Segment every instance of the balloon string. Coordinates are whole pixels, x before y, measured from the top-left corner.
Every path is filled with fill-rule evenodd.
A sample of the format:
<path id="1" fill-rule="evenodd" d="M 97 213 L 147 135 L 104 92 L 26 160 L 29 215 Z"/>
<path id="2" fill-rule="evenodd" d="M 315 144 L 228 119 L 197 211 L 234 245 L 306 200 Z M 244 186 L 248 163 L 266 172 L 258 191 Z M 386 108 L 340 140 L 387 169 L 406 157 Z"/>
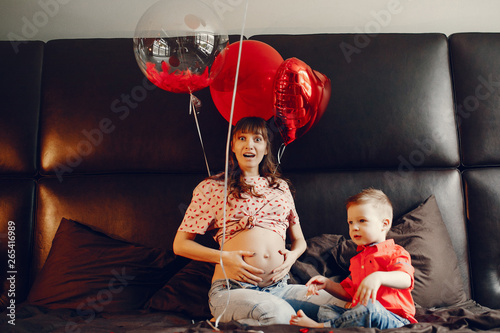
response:
<path id="1" fill-rule="evenodd" d="M 286 148 L 286 146 L 283 142 L 282 144 L 278 150 L 277 155 L 277 164 L 275 169 L 273 173 L 274 174 L 277 170 L 281 163 L 281 159 L 283 155 Z"/>
<path id="2" fill-rule="evenodd" d="M 230 286 L 228 277 L 224 268 L 222 257 L 225 240 L 226 230 L 226 220 L 227 222 L 226 211 L 227 200 L 228 182 L 229 156 L 231 136 L 231 131 L 237 87 L 240 65 L 244 32 L 246 22 L 248 6 L 248 0 L 247 0 L 245 4 L 244 14 L 242 24 L 242 29 L 240 35 L 240 39 L 237 63 L 231 106 L 226 146 L 225 174 L 224 181 L 224 185 L 223 224 L 223 232 L 221 244 L 219 261 L 225 278 L 228 291 L 227 293 L 228 297 L 223 311 L 217 318 L 215 322 L 215 327 L 217 328 L 220 320 L 228 308 L 230 300 Z"/>
<path id="3" fill-rule="evenodd" d="M 201 101 L 195 96 L 191 93 L 190 94 L 189 114 L 193 113 L 197 129 L 199 136 L 202 149 L 209 178 L 211 174 L 204 146 L 200 128 L 199 123 L 197 118 L 197 114 L 198 110 L 201 106 Z"/>
<path id="4" fill-rule="evenodd" d="M 193 113 L 200 141 L 204 157 L 208 175 L 210 178 L 211 174 L 203 142 L 202 136 L 197 116 L 198 111 L 201 107 L 201 101 L 197 97 L 192 94 L 190 87 L 188 87 L 190 96 L 189 114 Z M 180 47 L 181 52 L 179 53 L 181 58 L 181 62 L 185 64 L 184 53 L 184 49 L 182 39 L 182 37 L 179 37 L 175 40 Z M 191 72 L 187 68 L 188 77 L 191 78 Z M 168 33 L 163 29 L 164 34 L 168 36 Z"/>

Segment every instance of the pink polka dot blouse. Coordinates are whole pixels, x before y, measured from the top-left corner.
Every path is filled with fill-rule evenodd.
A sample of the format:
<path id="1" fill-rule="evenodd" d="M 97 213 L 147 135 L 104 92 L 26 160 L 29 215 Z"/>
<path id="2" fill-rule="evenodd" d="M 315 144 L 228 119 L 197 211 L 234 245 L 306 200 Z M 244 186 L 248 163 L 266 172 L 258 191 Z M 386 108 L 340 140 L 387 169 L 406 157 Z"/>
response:
<path id="1" fill-rule="evenodd" d="M 257 197 L 246 194 L 243 195 L 243 199 L 238 199 L 230 195 L 227 201 L 226 216 L 226 232 L 225 239 L 228 240 L 234 237 L 241 231 L 255 227 L 260 227 L 277 232 L 285 241 L 286 237 L 286 231 L 290 224 L 297 224 L 299 220 L 288 184 L 283 180 L 279 180 L 279 188 L 271 188 L 266 177 L 246 177 L 244 181 L 254 186 L 254 191 L 262 196 Z M 193 192 L 193 197 L 178 231 L 201 234 L 211 230 L 216 230 L 214 238 L 220 245 L 223 235 L 223 228 L 224 182 L 211 179 L 206 179 L 199 184 Z"/>

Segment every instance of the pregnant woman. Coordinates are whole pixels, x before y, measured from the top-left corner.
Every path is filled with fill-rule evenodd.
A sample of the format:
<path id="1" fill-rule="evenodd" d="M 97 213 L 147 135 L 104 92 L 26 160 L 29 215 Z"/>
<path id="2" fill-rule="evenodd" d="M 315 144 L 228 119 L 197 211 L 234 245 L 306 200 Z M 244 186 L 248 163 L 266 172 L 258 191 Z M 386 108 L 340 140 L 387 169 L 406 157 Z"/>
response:
<path id="1" fill-rule="evenodd" d="M 222 314 L 221 323 L 233 320 L 252 325 L 287 324 L 299 308 L 316 317 L 318 306 L 305 302 L 307 289 L 304 285 L 287 285 L 288 273 L 293 264 L 306 249 L 306 245 L 288 182 L 281 178 L 273 159 L 266 124 L 262 118 L 248 117 L 240 120 L 234 128 L 231 143 L 232 152 L 229 165 L 226 209 L 224 209 L 224 173 L 205 179 L 194 189 L 192 201 L 179 228 L 174 241 L 174 252 L 179 255 L 200 261 L 216 263 L 209 296 L 210 310 L 216 319 Z M 203 234 L 208 231 L 213 231 L 215 240 L 223 247 L 223 251 L 208 248 L 194 241 L 197 234 Z M 315 303 L 324 303 L 329 296 L 315 296 Z M 290 250 L 286 249 L 285 242 L 287 235 L 291 244 Z M 226 229 L 224 234 L 224 210 L 226 214 Z M 223 267 L 219 264 L 222 257 Z M 228 277 L 227 281 L 223 269 Z"/>

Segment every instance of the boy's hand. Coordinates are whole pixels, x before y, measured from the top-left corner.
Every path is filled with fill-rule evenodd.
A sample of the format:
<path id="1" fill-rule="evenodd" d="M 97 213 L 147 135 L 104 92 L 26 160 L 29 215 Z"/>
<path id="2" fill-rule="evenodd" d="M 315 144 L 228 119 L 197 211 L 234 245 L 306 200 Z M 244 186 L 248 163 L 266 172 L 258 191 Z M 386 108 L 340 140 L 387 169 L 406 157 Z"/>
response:
<path id="1" fill-rule="evenodd" d="M 358 302 L 366 306 L 370 299 L 375 302 L 378 290 L 383 285 L 390 288 L 403 289 L 410 288 L 412 281 L 412 277 L 408 273 L 401 271 L 377 271 L 365 277 L 365 279 L 361 282 L 353 299 L 353 306 L 357 304 Z"/>
<path id="2" fill-rule="evenodd" d="M 379 272 L 375 272 L 365 277 L 359 286 L 355 295 L 353 299 L 353 306 L 360 303 L 366 306 L 371 299 L 373 303 L 375 303 L 377 295 L 378 290 L 382 284 L 381 278 Z"/>
<path id="3" fill-rule="evenodd" d="M 310 279 L 306 284 L 308 288 L 307 296 L 312 295 L 319 295 L 319 290 L 324 289 L 325 289 L 327 284 L 329 280 L 325 277 L 320 275 L 317 275 Z"/>

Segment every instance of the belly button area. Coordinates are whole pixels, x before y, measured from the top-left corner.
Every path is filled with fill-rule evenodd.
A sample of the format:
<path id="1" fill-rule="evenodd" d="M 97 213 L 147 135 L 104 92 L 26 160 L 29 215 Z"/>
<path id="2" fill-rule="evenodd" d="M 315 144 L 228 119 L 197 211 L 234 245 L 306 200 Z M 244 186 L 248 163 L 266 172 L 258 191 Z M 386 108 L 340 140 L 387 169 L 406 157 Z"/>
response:
<path id="1" fill-rule="evenodd" d="M 266 259 L 270 258 L 270 254 L 266 253 L 263 255 L 264 260 L 265 259 Z"/>

